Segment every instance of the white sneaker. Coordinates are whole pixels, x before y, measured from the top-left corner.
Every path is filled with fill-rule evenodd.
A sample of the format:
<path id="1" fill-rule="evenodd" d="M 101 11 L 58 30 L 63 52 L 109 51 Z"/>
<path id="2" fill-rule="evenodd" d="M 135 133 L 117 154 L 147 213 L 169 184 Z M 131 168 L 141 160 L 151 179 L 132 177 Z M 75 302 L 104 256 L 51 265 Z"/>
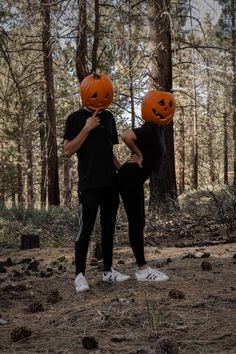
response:
<path id="1" fill-rule="evenodd" d="M 157 270 L 150 267 L 148 267 L 142 270 L 138 270 L 135 274 L 135 277 L 137 281 L 141 281 L 158 282 L 166 281 L 170 278 L 167 275 Z"/>
<path id="2" fill-rule="evenodd" d="M 83 274 L 82 272 L 80 273 L 76 276 L 74 283 L 75 287 L 75 289 L 77 293 L 89 290 L 89 286 L 86 279 Z"/>
<path id="3" fill-rule="evenodd" d="M 119 272 L 112 268 L 110 269 L 112 270 L 106 273 L 103 273 L 103 281 L 106 282 L 122 282 L 127 280 L 131 277 L 128 275 L 126 275 Z"/>

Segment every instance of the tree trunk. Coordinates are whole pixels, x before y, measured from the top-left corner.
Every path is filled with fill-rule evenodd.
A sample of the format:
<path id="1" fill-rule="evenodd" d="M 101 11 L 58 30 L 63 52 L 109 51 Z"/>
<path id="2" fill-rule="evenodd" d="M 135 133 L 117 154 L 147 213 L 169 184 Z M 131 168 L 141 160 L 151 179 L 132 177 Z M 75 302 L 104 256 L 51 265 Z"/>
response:
<path id="1" fill-rule="evenodd" d="M 179 154 L 180 156 L 179 161 L 180 159 L 179 176 L 179 186 L 178 190 L 179 194 L 180 194 L 184 193 L 185 189 L 185 134 L 184 115 L 184 109 L 182 108 L 181 120 L 180 125 L 180 135 L 179 139 L 181 142 L 180 146 L 180 150 Z"/>
<path id="2" fill-rule="evenodd" d="M 227 185 L 228 185 L 228 138 L 227 121 L 227 113 L 225 112 L 223 116 L 224 122 L 224 184 Z"/>
<path id="3" fill-rule="evenodd" d="M 40 189 L 40 200 L 41 206 L 45 206 L 46 204 L 46 189 L 47 171 L 47 167 L 46 148 L 46 130 L 45 125 L 44 112 L 40 111 L 42 112 L 38 112 L 39 129 L 40 143 L 40 149 L 41 169 Z"/>
<path id="4" fill-rule="evenodd" d="M 71 163 L 69 159 L 67 158 L 65 158 L 64 161 L 64 199 L 64 205 L 66 206 L 70 206 L 71 200 L 71 190 L 70 177 L 70 173 Z"/>
<path id="5" fill-rule="evenodd" d="M 193 168 L 192 175 L 192 189 L 197 189 L 198 187 L 198 136 L 197 138 L 198 125 L 197 106 L 196 101 L 197 97 L 196 90 L 196 86 L 195 79 L 193 79 L 194 100 L 193 122 L 193 136 L 192 155 L 192 164 Z M 195 69 L 194 71 L 194 76 L 195 74 Z"/>
<path id="6" fill-rule="evenodd" d="M 232 28 L 232 60 L 233 78 L 232 85 L 233 83 L 232 92 L 232 97 L 233 117 L 233 129 L 234 149 L 234 160 L 233 164 L 234 166 L 233 185 L 235 193 L 236 195 L 236 36 L 235 15 L 235 0 L 231 0 L 231 8 Z"/>
<path id="7" fill-rule="evenodd" d="M 99 18 L 99 0 L 95 0 L 95 12 L 94 35 L 94 39 L 92 51 L 92 72 L 96 72 L 98 63 L 97 53 L 98 49 L 99 37 L 99 27 L 100 23 Z"/>
<path id="8" fill-rule="evenodd" d="M 44 73 L 46 89 L 46 111 L 48 123 L 47 151 L 48 156 L 48 201 L 49 205 L 60 205 L 59 187 L 58 164 L 57 151 L 56 128 L 56 116 L 54 94 L 53 62 L 52 59 L 52 49 L 50 29 L 50 0 L 41 0 L 42 7 L 43 27 L 42 39 L 43 43 L 43 53 Z"/>
<path id="9" fill-rule="evenodd" d="M 27 235 L 21 235 L 21 244 L 20 249 L 23 250 L 37 248 L 41 247 L 40 246 L 40 240 L 38 235 L 29 234 Z"/>
<path id="10" fill-rule="evenodd" d="M 198 187 L 198 120 L 197 101 L 197 97 L 196 76 L 196 72 L 194 64 L 193 66 L 193 70 L 192 75 L 193 79 L 192 80 L 192 89 L 194 97 L 193 108 L 193 133 L 192 152 L 192 189 L 197 189 Z M 192 62 L 194 62 L 194 53 L 192 49 L 192 55 L 191 53 L 192 58 Z"/>
<path id="11" fill-rule="evenodd" d="M 150 28 L 150 48 L 151 62 L 149 75 L 151 88 L 157 89 L 162 87 L 167 91 L 171 91 L 172 87 L 172 69 L 171 46 L 170 17 L 170 0 L 151 0 L 149 16 L 150 20 L 149 24 Z M 161 201 L 166 203 L 177 198 L 176 174 L 175 169 L 174 146 L 173 127 L 173 122 L 165 128 L 164 143 L 165 141 L 165 152 L 159 174 L 153 173 L 150 179 L 150 206 L 157 206 Z"/>
<path id="12" fill-rule="evenodd" d="M 32 146 L 32 142 L 30 138 L 29 139 L 29 143 L 28 143 L 26 155 L 27 159 L 27 204 L 28 206 L 32 206 L 34 203 L 34 196 L 33 177 L 33 159 Z"/>
<path id="13" fill-rule="evenodd" d="M 213 185 L 216 179 L 214 162 L 213 147 L 214 123 L 211 111 L 212 101 L 212 94 L 211 81 L 209 69 L 207 69 L 207 114 L 208 123 L 206 129 L 207 127 L 208 133 L 208 141 L 207 145 L 209 164 L 209 171 L 210 183 Z M 210 65 L 207 60 L 206 65 L 207 63 L 207 68 L 210 66 Z"/>
<path id="14" fill-rule="evenodd" d="M 134 94 L 134 89 L 132 67 L 133 63 L 132 52 L 132 47 L 131 43 L 132 37 L 131 15 L 131 4 L 129 0 L 129 45 L 128 49 L 129 65 L 129 73 L 130 85 L 129 90 L 130 94 L 131 106 L 131 125 L 132 129 L 135 128 L 135 113 Z"/>
<path id="15" fill-rule="evenodd" d="M 0 208 L 4 208 L 5 206 L 5 191 L 3 185 L 0 190 Z"/>
<path id="16" fill-rule="evenodd" d="M 87 26 L 86 5 L 86 1 L 84 0 L 78 0 L 78 18 L 77 39 L 76 60 L 76 68 L 77 76 L 80 83 L 89 73 L 89 72 L 87 64 Z"/>
<path id="17" fill-rule="evenodd" d="M 6 207 L 5 206 L 5 201 L 6 193 L 5 195 L 6 184 L 5 186 L 6 180 L 4 170 L 4 169 L 5 168 L 1 167 L 0 172 L 2 172 L 2 174 L 0 174 L 0 208 Z M 1 135 L 0 136 L 0 149 L 2 156 L 1 154 L 1 159 L 0 159 L 3 166 L 3 157 L 4 150 L 3 145 L 4 147 L 3 140 L 3 139 Z M 2 122 L 1 123 L 2 125 Z"/>
<path id="18" fill-rule="evenodd" d="M 22 163 L 21 165 L 22 157 L 22 152 L 20 139 L 18 136 L 17 147 L 17 151 L 20 161 L 17 162 L 17 200 L 18 204 L 22 204 L 24 203 L 23 194 L 23 185 L 22 168 Z"/>

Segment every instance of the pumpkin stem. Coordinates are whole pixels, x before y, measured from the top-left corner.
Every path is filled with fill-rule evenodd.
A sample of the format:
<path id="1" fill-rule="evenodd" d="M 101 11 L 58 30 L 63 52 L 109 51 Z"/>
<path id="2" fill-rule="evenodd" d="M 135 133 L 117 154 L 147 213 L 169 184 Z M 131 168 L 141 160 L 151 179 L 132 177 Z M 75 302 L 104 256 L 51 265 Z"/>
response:
<path id="1" fill-rule="evenodd" d="M 158 91 L 162 92 L 166 92 L 167 91 L 164 87 L 160 86 L 158 87 Z"/>
<path id="2" fill-rule="evenodd" d="M 93 74 L 94 78 L 98 80 L 99 78 L 100 80 L 100 75 L 95 72 L 93 72 Z"/>

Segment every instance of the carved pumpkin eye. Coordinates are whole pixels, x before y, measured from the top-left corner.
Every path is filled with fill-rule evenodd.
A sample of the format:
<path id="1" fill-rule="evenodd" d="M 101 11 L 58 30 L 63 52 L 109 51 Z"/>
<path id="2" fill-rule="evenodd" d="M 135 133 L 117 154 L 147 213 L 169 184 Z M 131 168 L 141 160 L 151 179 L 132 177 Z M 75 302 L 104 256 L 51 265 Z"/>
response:
<path id="1" fill-rule="evenodd" d="M 107 93 L 105 97 L 106 100 L 109 96 L 109 93 Z"/>
<path id="2" fill-rule="evenodd" d="M 173 105 L 171 100 L 169 103 L 169 104 L 170 109 Z"/>
<path id="3" fill-rule="evenodd" d="M 93 98 L 97 98 L 98 94 L 97 96 L 97 93 L 95 93 L 90 97 Z"/>
<path id="4" fill-rule="evenodd" d="M 166 105 L 165 104 L 165 103 L 164 99 L 163 99 L 159 101 L 159 104 L 162 106 Z"/>

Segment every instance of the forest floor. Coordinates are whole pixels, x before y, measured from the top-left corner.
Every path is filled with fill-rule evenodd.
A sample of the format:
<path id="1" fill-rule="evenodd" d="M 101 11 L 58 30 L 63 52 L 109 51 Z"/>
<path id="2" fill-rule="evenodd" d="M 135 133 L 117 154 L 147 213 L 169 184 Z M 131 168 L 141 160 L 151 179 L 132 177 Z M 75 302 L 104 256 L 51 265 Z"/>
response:
<path id="1" fill-rule="evenodd" d="M 39 353 L 72 354 L 173 354 L 177 353 L 188 354 L 236 354 L 236 243 L 195 246 L 181 245 L 175 248 L 173 240 L 166 235 L 162 242 L 158 234 L 146 234 L 146 257 L 150 265 L 158 268 L 169 276 L 169 281 L 155 284 L 139 283 L 133 278 L 136 268 L 132 254 L 127 241 L 116 242 L 114 250 L 114 268 L 131 275 L 131 279 L 123 283 L 111 284 L 102 282 L 102 274 L 96 262 L 91 265 L 91 258 L 89 254 L 87 277 L 91 290 L 80 294 L 75 293 L 73 282 L 74 278 L 74 253 L 72 244 L 67 247 L 46 248 L 27 250 L 1 249 L 0 298 L 0 353 L 33 354 Z M 29 337 L 16 341 L 22 334 L 17 327 L 27 327 L 31 332 Z"/>

